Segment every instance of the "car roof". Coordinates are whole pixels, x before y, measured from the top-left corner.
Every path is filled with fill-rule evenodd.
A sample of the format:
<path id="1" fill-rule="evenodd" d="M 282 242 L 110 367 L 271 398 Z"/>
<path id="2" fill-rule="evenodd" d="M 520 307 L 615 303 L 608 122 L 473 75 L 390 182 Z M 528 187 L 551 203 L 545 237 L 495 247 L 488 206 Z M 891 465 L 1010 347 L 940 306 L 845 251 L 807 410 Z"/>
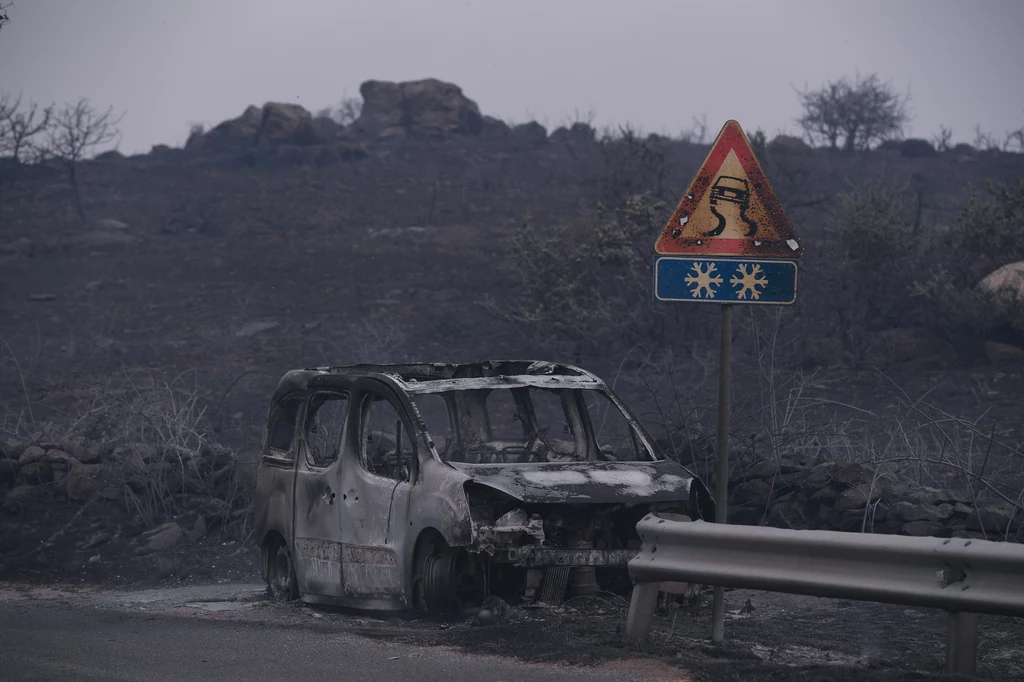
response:
<path id="1" fill-rule="evenodd" d="M 553 388 L 605 388 L 605 383 L 597 376 L 581 368 L 566 364 L 532 360 L 489 360 L 469 363 L 448 363 L 434 362 L 325 366 L 289 371 L 280 380 L 272 398 L 275 402 L 289 393 L 332 384 L 331 378 L 376 378 L 391 384 L 396 388 L 410 394 L 420 394 L 494 387 L 509 388 L 524 386 L 533 386 Z"/>

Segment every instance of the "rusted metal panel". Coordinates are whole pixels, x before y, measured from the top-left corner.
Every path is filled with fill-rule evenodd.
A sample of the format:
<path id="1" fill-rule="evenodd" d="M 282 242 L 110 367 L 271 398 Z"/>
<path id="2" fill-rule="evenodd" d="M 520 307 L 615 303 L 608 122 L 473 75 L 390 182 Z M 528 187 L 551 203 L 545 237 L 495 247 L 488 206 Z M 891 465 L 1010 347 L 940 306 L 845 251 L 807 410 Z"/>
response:
<path id="1" fill-rule="evenodd" d="M 528 567 L 559 566 L 583 567 L 590 566 L 627 566 L 628 562 L 637 556 L 639 550 L 631 549 L 619 549 L 615 550 L 584 548 L 574 549 L 523 546 L 505 550 L 499 550 L 494 553 L 494 559 L 499 562 Z"/>
<path id="2" fill-rule="evenodd" d="M 466 379 L 443 379 L 403 384 L 403 388 L 411 395 L 415 395 L 453 391 L 476 390 L 492 388 L 499 388 L 503 389 L 527 387 L 550 388 L 578 388 L 591 389 L 602 387 L 605 383 L 588 377 L 545 376 L 504 376 Z"/>
<path id="3" fill-rule="evenodd" d="M 654 462 L 588 462 L 479 465 L 452 462 L 451 466 L 470 477 L 473 481 L 493 488 L 524 502 L 565 502 L 586 503 L 686 501 L 693 478 L 679 465 L 666 459 Z"/>

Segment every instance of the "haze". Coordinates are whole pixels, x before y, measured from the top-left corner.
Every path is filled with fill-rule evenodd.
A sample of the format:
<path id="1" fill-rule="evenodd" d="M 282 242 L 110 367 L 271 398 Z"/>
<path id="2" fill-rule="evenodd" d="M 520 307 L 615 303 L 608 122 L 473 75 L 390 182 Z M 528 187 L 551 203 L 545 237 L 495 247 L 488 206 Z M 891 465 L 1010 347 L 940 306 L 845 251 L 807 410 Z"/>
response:
<path id="1" fill-rule="evenodd" d="M 975 127 L 1000 137 L 1024 125 L 1024 50 L 1019 36 L 1024 26 L 1024 3 L 1017 0 L 790 1 L 736 0 L 729 2 L 560 1 L 472 2 L 449 0 L 376 0 L 372 2 L 232 0 L 16 0 L 8 10 L 11 21 L 0 34 L 0 89 L 45 103 L 72 101 L 81 96 L 123 112 L 121 152 L 145 152 L 154 144 L 182 145 L 191 123 L 213 124 L 238 115 L 247 105 L 275 101 L 296 102 L 313 111 L 358 94 L 359 84 L 366 79 L 403 80 L 433 77 L 457 83 L 486 113 L 513 123 L 536 119 L 550 129 L 593 112 L 597 127 L 629 122 L 648 132 L 676 134 L 691 127 L 694 118 L 705 117 L 713 134 L 727 118 L 736 118 L 748 130 L 797 132 L 799 108 L 794 89 L 843 76 L 876 72 L 899 89 L 912 91 L 910 135 L 929 138 L 943 125 L 952 128 L 955 141 L 972 141 Z"/>

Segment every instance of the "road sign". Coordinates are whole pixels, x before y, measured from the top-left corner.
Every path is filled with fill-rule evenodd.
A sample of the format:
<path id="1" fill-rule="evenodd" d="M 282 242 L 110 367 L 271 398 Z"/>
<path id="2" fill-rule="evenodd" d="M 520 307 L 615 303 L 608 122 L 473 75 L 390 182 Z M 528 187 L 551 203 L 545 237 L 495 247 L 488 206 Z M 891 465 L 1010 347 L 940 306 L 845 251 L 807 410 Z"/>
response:
<path id="1" fill-rule="evenodd" d="M 739 259 L 657 256 L 655 260 L 655 299 L 661 301 L 679 301 L 713 303 L 766 304 L 785 305 L 794 303 L 796 296 L 798 268 L 797 262 L 792 260 L 762 259 Z"/>
<path id="2" fill-rule="evenodd" d="M 655 245 L 654 296 L 656 300 L 721 304 L 720 357 L 715 500 L 716 504 L 715 523 L 727 523 L 729 463 L 732 313 L 733 304 L 792 304 L 796 299 L 798 261 L 804 250 L 738 122 L 731 120 L 726 123 Z M 712 642 L 724 641 L 724 589 L 716 586 L 713 599 Z"/>
<path id="3" fill-rule="evenodd" d="M 794 259 L 802 256 L 803 248 L 779 201 L 754 155 L 748 140 L 737 122 L 732 120 L 726 123 L 655 245 L 655 252 L 665 255 L 713 256 Z"/>

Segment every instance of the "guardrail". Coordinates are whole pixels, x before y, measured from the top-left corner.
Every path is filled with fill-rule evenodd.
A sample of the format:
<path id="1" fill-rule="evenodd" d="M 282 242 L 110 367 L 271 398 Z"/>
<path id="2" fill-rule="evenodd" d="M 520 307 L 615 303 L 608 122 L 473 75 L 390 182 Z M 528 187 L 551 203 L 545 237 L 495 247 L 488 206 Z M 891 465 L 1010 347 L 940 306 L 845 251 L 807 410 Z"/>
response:
<path id="1" fill-rule="evenodd" d="M 627 639 L 641 641 L 650 634 L 660 583 L 672 581 L 944 609 L 949 612 L 946 667 L 949 672 L 973 674 L 976 666 L 977 613 L 1024 617 L 1024 545 L 981 540 L 894 536 L 826 531 L 805 531 L 697 522 L 669 521 L 649 514 L 636 525 L 643 543 L 641 552 L 627 564 L 634 586 L 625 632 Z"/>

